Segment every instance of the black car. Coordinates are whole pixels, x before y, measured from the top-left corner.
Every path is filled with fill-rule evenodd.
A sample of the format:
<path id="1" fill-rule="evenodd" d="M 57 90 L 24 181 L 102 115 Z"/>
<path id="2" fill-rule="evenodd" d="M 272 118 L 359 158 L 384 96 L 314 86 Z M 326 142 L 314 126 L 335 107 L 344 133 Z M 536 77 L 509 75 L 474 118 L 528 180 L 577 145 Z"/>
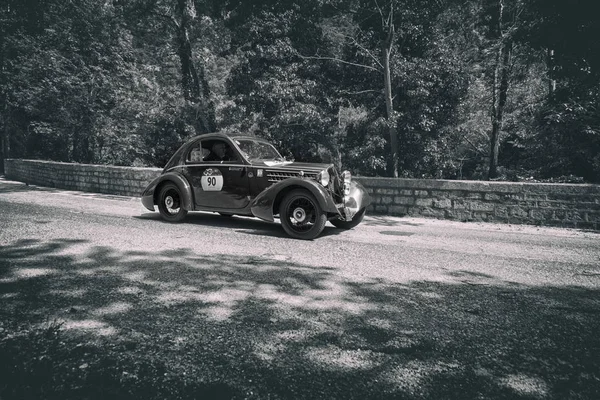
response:
<path id="1" fill-rule="evenodd" d="M 301 163 L 286 160 L 268 141 L 256 137 L 221 133 L 214 133 L 194 137 L 178 149 L 164 168 L 161 175 L 150 183 L 142 194 L 142 204 L 152 212 L 156 204 L 163 219 L 170 222 L 181 222 L 189 211 L 211 211 L 226 216 L 238 215 L 253 216 L 272 222 L 278 215 L 285 231 L 292 237 L 302 239 L 315 239 L 322 231 L 328 219 L 336 227 L 349 230 L 361 223 L 371 199 L 362 185 L 352 180 L 350 172 L 346 171 L 339 175 L 332 164 Z"/>

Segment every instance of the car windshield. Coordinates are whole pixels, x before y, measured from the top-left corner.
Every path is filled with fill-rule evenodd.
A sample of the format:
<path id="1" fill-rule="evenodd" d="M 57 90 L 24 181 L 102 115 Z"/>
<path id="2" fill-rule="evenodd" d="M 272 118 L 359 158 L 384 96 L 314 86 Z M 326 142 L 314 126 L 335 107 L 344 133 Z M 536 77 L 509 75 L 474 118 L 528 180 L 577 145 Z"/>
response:
<path id="1" fill-rule="evenodd" d="M 283 161 L 284 159 L 276 149 L 270 144 L 265 142 L 245 139 L 241 140 L 235 140 L 241 150 L 245 153 L 246 157 L 250 160 L 274 160 Z"/>

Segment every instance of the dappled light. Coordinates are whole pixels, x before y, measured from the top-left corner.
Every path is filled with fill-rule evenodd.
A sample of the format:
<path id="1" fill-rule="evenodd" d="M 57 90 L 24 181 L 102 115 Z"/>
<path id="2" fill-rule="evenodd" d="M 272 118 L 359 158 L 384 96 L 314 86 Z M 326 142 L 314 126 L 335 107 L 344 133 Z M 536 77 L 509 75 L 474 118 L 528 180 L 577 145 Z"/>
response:
<path id="1" fill-rule="evenodd" d="M 111 336 L 116 334 L 117 330 L 113 327 L 104 322 L 96 320 L 84 319 L 86 320 L 63 320 L 65 321 L 57 320 L 62 323 L 62 327 L 67 330 L 78 330 L 95 334 L 101 336 Z"/>
<path id="2" fill-rule="evenodd" d="M 514 391 L 516 395 L 521 395 L 530 396 L 534 398 L 546 398 L 548 394 L 548 386 L 546 382 L 539 377 L 523 375 L 523 374 L 510 374 L 500 380 L 501 382 Z"/>
<path id="3" fill-rule="evenodd" d="M 0 288 L 2 320 L 12 325 L 57 323 L 66 339 L 74 342 L 92 340 L 107 349 L 120 349 L 118 355 L 164 365 L 165 373 L 203 375 L 210 382 L 216 367 L 221 384 L 234 393 L 256 393 L 298 398 L 363 398 L 368 395 L 380 398 L 562 398 L 577 382 L 577 391 L 588 396 L 600 389 L 598 371 L 600 297 L 597 290 L 580 287 L 534 287 L 504 281 L 492 275 L 459 270 L 447 272 L 448 281 L 410 281 L 399 284 L 382 279 L 346 275 L 334 268 L 316 268 L 281 259 L 256 256 L 206 255 L 189 248 L 152 252 L 128 252 L 68 240 L 30 241 L 0 246 Z"/>

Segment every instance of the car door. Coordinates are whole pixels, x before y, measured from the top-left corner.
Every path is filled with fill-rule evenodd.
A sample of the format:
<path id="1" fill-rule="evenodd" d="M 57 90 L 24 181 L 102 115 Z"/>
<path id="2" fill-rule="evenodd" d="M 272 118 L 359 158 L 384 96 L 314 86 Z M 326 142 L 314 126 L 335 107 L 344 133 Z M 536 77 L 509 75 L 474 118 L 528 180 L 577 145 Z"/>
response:
<path id="1" fill-rule="evenodd" d="M 245 208 L 249 203 L 249 186 L 247 166 L 234 148 L 223 139 L 205 139 L 192 145 L 186 157 L 186 166 L 184 170 L 184 174 L 193 188 L 196 207 L 202 209 L 237 210 Z M 213 159 L 210 150 L 218 142 L 225 142 L 230 150 L 230 159 L 221 161 Z"/>

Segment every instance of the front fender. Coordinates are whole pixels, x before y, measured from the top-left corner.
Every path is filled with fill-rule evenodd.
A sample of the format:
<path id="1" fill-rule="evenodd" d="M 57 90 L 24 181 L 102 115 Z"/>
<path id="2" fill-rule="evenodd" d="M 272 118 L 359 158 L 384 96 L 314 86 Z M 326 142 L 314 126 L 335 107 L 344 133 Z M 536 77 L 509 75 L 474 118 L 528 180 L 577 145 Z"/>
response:
<path id="1" fill-rule="evenodd" d="M 346 218 L 347 221 L 351 220 L 354 215 L 360 210 L 367 207 L 371 204 L 371 198 L 367 191 L 361 183 L 357 181 L 353 180 L 350 183 L 350 188 L 349 193 L 344 199 L 344 203 Z"/>
<path id="2" fill-rule="evenodd" d="M 149 211 L 154 211 L 154 205 L 157 204 L 156 194 L 156 188 L 165 182 L 169 181 L 175 184 L 178 188 L 182 197 L 182 207 L 189 212 L 194 210 L 193 192 L 190 184 L 184 176 L 176 172 L 169 172 L 158 177 L 151 181 L 142 194 L 142 203 Z"/>
<path id="3" fill-rule="evenodd" d="M 276 202 L 280 200 L 280 195 L 284 195 L 284 193 L 295 188 L 302 188 L 310 191 L 319 203 L 320 206 L 325 212 L 338 214 L 339 212 L 331 195 L 325 188 L 315 181 L 301 178 L 288 178 L 269 187 L 259 194 L 253 201 L 251 205 L 251 211 L 253 215 L 261 219 L 269 221 L 274 221 L 274 214 L 273 209 Z"/>

